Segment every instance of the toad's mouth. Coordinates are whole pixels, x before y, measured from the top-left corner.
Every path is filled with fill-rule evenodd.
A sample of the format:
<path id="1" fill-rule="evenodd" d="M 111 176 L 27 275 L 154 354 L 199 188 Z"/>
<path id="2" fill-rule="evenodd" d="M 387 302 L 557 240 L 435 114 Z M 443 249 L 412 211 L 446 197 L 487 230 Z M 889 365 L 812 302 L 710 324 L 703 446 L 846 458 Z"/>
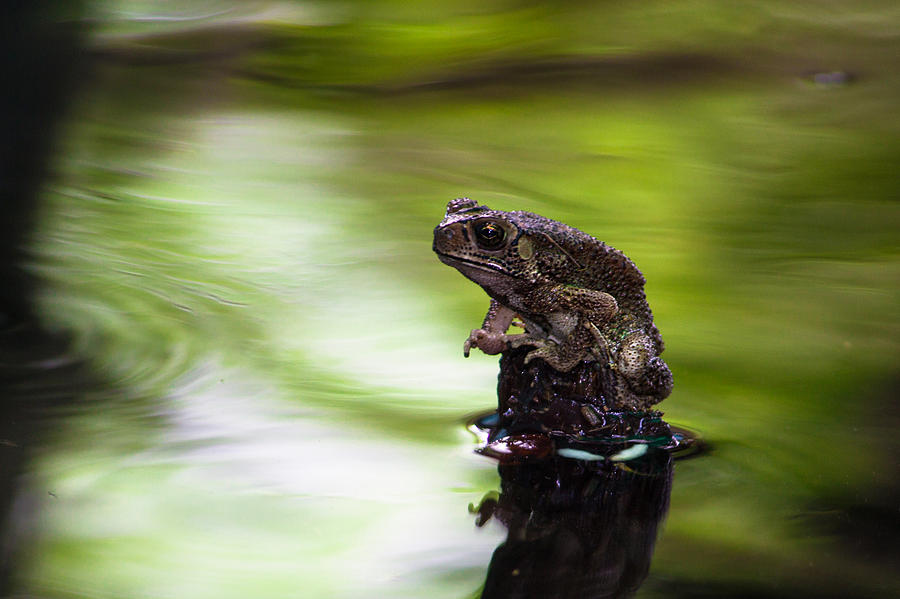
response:
<path id="1" fill-rule="evenodd" d="M 492 263 L 478 262 L 464 258 L 454 256 L 435 250 L 435 252 L 441 261 L 455 268 L 462 266 L 466 268 L 473 268 L 490 272 L 497 272 L 503 274 L 507 274 L 504 268 L 500 265 Z"/>

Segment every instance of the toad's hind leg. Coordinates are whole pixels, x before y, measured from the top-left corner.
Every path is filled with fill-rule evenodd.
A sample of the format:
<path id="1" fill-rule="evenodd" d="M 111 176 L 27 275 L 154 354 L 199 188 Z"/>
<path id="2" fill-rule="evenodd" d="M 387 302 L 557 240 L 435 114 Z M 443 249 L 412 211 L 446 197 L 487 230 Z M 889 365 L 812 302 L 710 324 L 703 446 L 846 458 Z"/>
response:
<path id="1" fill-rule="evenodd" d="M 626 337 L 621 343 L 616 362 L 616 370 L 624 376 L 629 386 L 637 395 L 646 396 L 653 396 L 658 401 L 662 400 L 672 392 L 673 380 L 672 374 L 668 366 L 657 354 L 655 345 L 649 337 L 642 332 L 635 332 Z"/>
<path id="2" fill-rule="evenodd" d="M 528 353 L 525 359 L 526 364 L 537 358 L 544 360 L 551 367 L 560 372 L 567 372 L 583 360 L 592 356 L 590 350 L 594 337 L 586 327 L 578 326 L 566 340 L 560 344 L 550 340 L 532 340 L 528 343 L 536 346 L 538 348 Z"/>

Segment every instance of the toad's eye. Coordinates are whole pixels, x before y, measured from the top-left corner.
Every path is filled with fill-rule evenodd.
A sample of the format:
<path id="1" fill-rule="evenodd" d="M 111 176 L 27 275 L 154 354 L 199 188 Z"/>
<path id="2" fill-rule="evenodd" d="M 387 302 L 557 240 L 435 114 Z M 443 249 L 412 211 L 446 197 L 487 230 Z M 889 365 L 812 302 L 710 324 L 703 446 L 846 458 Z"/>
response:
<path id="1" fill-rule="evenodd" d="M 503 246 L 506 236 L 506 230 L 494 221 L 483 221 L 474 225 L 474 230 L 477 242 L 480 247 L 487 250 L 496 250 Z"/>

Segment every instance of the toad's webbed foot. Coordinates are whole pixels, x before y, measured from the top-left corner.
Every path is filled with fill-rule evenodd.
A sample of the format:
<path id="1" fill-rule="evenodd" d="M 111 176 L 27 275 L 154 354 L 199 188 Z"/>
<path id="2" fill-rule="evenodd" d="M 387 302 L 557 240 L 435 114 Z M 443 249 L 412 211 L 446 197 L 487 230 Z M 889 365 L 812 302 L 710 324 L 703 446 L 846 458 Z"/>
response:
<path id="1" fill-rule="evenodd" d="M 489 355 L 495 355 L 505 350 L 508 343 L 506 339 L 507 335 L 504 333 L 488 331 L 484 329 L 473 329 L 464 343 L 464 356 L 468 358 L 470 354 L 470 350 L 475 347 L 479 348 L 483 352 Z"/>
<path id="2" fill-rule="evenodd" d="M 483 329 L 474 329 L 464 343 L 464 356 L 469 357 L 471 349 L 477 347 L 484 353 L 490 355 L 496 355 L 508 349 L 519 347 L 523 345 L 536 344 L 542 340 L 534 339 L 530 334 L 517 334 L 509 335 L 503 332 L 491 331 Z"/>
<path id="3" fill-rule="evenodd" d="M 472 330 L 464 345 L 464 356 L 468 357 L 472 348 L 476 347 L 489 355 L 496 355 L 508 349 L 518 347 L 528 343 L 533 337 L 528 334 L 517 334 L 509 335 L 505 333 L 512 324 L 518 326 L 522 323 L 514 323 L 515 313 L 511 310 L 501 305 L 495 300 L 491 299 L 491 303 L 481 328 Z"/>

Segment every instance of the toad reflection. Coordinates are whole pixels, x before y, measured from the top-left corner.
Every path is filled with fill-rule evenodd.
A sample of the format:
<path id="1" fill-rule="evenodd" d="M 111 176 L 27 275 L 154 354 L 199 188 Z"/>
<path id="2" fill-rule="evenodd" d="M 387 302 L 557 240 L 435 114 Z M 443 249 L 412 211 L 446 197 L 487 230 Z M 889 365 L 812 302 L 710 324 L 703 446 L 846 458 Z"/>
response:
<path id="1" fill-rule="evenodd" d="M 549 599 L 578 598 L 582 599 L 630 597 L 636 592 L 648 573 L 659 524 L 667 512 L 672 480 L 672 457 L 668 450 L 644 447 L 648 450 L 641 457 L 622 463 L 608 460 L 585 461 L 553 456 L 546 459 L 500 464 L 501 490 L 499 497 L 484 499 L 477 510 L 477 523 L 480 527 L 493 517 L 508 528 L 508 538 L 493 553 L 481 599 Z"/>

